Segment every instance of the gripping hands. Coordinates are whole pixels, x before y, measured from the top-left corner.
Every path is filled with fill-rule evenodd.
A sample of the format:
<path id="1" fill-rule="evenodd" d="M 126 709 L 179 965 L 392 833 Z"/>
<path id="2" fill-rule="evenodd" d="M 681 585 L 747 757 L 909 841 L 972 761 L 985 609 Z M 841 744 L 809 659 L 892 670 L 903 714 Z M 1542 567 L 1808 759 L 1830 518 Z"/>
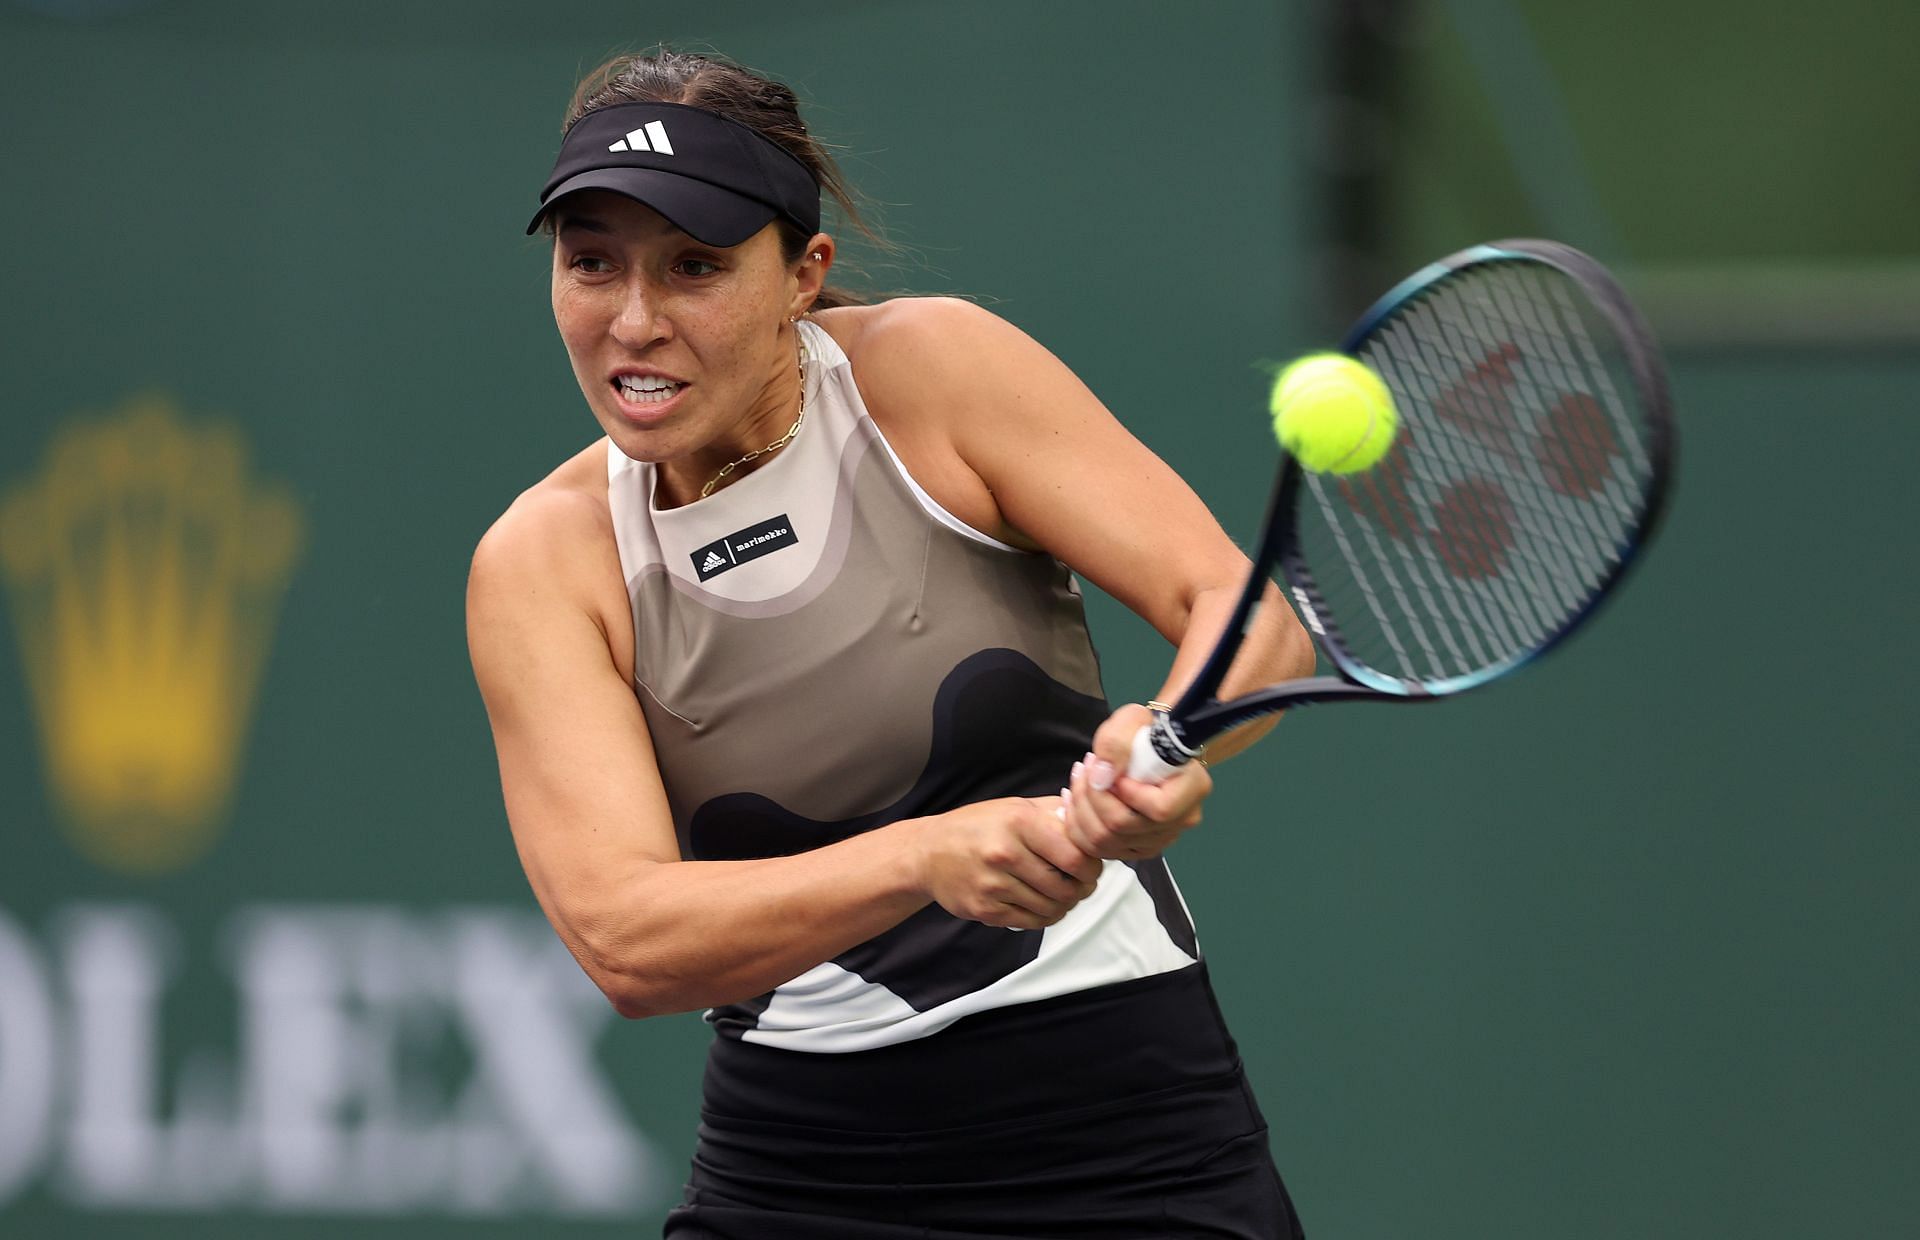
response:
<path id="1" fill-rule="evenodd" d="M 1036 930 L 1053 925 L 1094 892 L 1104 860 L 1133 861 L 1159 856 L 1185 831 L 1199 823 L 1201 803 L 1213 789 L 1213 778 L 1198 761 L 1174 769 L 1162 784 L 1124 775 L 1134 738 L 1150 718 L 1145 706 L 1122 706 L 1094 733 L 1093 750 L 1073 766 L 1072 776 L 1058 797 L 1007 797 L 968 805 L 928 820 L 919 835 L 922 889 L 953 916 L 1014 930 Z"/>
<path id="2" fill-rule="evenodd" d="M 1162 763 L 1149 774 L 1134 764 L 1136 747 L 1147 734 L 1153 716 L 1145 706 L 1127 705 L 1115 711 L 1096 733 L 1092 752 L 1073 767 L 1068 787 L 1061 792 L 1061 820 L 1069 840 L 1088 856 L 1133 861 L 1160 855 L 1185 831 L 1201 822 L 1201 804 L 1212 789 L 1211 775 L 1203 764 L 1193 760 L 1175 768 Z"/>
<path id="3" fill-rule="evenodd" d="M 1099 859 L 1073 846 L 1062 833 L 1056 814 L 1058 799 L 1012 797 L 976 803 L 935 817 L 921 834 L 924 890 L 953 916 L 1010 929 L 1038 929 L 1055 924 L 1092 891 L 1103 867 Z"/>

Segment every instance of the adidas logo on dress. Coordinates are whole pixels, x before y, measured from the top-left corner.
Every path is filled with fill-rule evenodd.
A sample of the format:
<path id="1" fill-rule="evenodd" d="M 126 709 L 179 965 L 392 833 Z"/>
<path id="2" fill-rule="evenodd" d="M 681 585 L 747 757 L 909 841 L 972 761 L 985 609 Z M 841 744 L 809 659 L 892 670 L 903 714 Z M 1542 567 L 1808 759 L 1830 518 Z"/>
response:
<path id="1" fill-rule="evenodd" d="M 672 155 L 674 152 L 662 121 L 650 121 L 642 127 L 629 132 L 621 139 L 609 145 L 608 150 L 613 152 L 634 151 Z"/>
<path id="2" fill-rule="evenodd" d="M 710 572 L 728 562 L 715 552 L 710 552 L 702 565 L 703 570 Z"/>

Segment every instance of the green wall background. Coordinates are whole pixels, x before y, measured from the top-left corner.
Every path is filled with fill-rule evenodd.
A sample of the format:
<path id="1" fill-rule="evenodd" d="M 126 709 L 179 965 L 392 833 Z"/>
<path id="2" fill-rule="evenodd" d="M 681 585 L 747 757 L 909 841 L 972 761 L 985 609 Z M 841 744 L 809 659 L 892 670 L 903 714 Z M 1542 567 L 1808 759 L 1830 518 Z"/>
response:
<path id="1" fill-rule="evenodd" d="M 1396 41 L 1404 70 L 1393 88 L 1402 99 L 1427 103 L 1404 110 L 1393 147 L 1396 164 L 1429 191 L 1392 200 L 1398 237 L 1436 249 L 1501 219 L 1552 228 L 1572 243 L 1642 263 L 1789 262 L 1868 263 L 1920 259 L 1920 166 L 1908 157 L 1916 124 L 1909 51 L 1920 38 L 1920 9 L 1856 2 L 1771 8 L 1758 29 L 1754 9 L 1720 0 L 1668 5 L 1657 0 L 1618 0 L 1603 10 L 1539 0 L 1435 0 L 1409 8 Z"/>
<path id="2" fill-rule="evenodd" d="M 592 436 L 546 310 L 544 253 L 520 234 L 574 77 L 609 51 L 663 39 L 703 41 L 794 83 L 910 258 L 874 268 L 878 286 L 976 294 L 1055 349 L 1240 532 L 1257 521 L 1270 466 L 1258 365 L 1321 343 L 1338 319 L 1317 298 L 1315 25 L 1305 4 L 739 2 L 248 5 L 232 0 L 0 5 L 0 114 L 7 118 L 0 498 L 30 482 L 65 431 L 147 392 L 242 428 L 253 476 L 287 483 L 306 517 L 306 543 L 279 613 L 233 800 L 213 847 L 184 869 L 130 875 L 80 852 L 46 781 L 15 610 L 0 614 L 0 1212 L 6 1237 L 649 1234 L 689 1153 L 704 1029 L 691 1017 L 626 1024 L 577 1015 L 602 1085 L 642 1144 L 632 1183 L 594 1207 L 547 1168 L 502 1197 L 470 1185 L 328 1204 L 262 1186 L 254 1164 L 258 927 L 296 922 L 339 952 L 342 1001 L 370 1075 L 330 1119 L 362 1137 L 381 1116 L 489 1127 L 487 1021 L 566 987 L 541 965 L 464 982 L 457 963 L 490 926 L 552 963 L 512 853 L 460 626 L 466 555 L 505 502 Z M 1289 721 L 1263 750 L 1225 769 L 1208 826 L 1173 857 L 1274 1131 L 1274 1149 L 1314 1237 L 1903 1235 L 1920 1209 L 1916 997 L 1911 693 L 1920 665 L 1903 632 L 1920 596 L 1909 550 L 1920 350 L 1690 349 L 1673 357 L 1683 428 L 1681 485 L 1665 538 L 1602 625 L 1526 678 L 1434 711 L 1327 710 Z M 79 976 L 101 913 L 133 914 L 168 971 L 153 1013 L 144 1109 L 186 1167 L 113 1197 L 75 1167 L 90 1092 L 107 1088 Z M 1867 213 L 1842 229 L 1874 263 L 1911 260 L 1912 202 L 1893 169 L 1854 195 L 1827 192 L 1825 135 L 1853 122 L 1832 91 L 1750 75 L 1776 37 L 1722 25 L 1710 63 L 1729 93 L 1794 93 L 1826 123 L 1781 135 L 1774 186 L 1808 213 Z M 1397 132 L 1465 146 L 1494 122 L 1458 36 L 1461 6 L 1434 6 Z M 1660 95 L 1614 89 L 1624 72 L 1666 83 L 1678 69 L 1629 47 L 1582 59 L 1531 4 L 1576 133 L 1613 132 L 1613 111 Z M 1441 165 L 1403 160 L 1388 188 L 1476 239 L 1542 224 L 1515 195 L 1466 206 Z M 1166 655 L 1145 627 L 1096 598 L 1093 617 L 1115 699 L 1150 692 Z M 1662 163 L 1678 237 L 1702 227 L 1713 163 Z M 1634 198 L 1632 162 L 1566 152 L 1612 200 Z M 35 999 L 7 962 L 41 969 L 50 1044 L 32 1059 Z M 1627 214 L 1625 259 L 1685 259 Z M 1912 87 L 1876 115 L 1911 152 Z M 1424 256 L 1429 235 L 1404 222 L 1388 243 Z M 1764 237 L 1732 257 L 1780 258 Z"/>

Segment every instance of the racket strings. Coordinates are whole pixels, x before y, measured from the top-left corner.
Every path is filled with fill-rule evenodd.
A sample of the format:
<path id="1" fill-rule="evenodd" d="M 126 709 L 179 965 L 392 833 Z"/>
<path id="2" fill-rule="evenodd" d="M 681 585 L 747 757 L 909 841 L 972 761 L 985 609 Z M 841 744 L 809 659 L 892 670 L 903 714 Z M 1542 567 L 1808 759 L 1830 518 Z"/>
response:
<path id="1" fill-rule="evenodd" d="M 1538 619 L 1533 606 L 1538 591 L 1508 589 L 1505 577 L 1495 582 L 1489 591 L 1462 595 L 1445 587 L 1459 566 L 1441 559 L 1431 538 L 1419 544 L 1433 597 L 1444 598 L 1452 605 L 1457 619 L 1463 610 L 1470 614 L 1470 623 L 1489 632 L 1493 653 L 1478 654 L 1478 667 L 1499 659 L 1499 651 L 1527 641 L 1527 621 Z M 1478 428 L 1484 415 L 1484 396 L 1477 390 L 1488 382 L 1484 370 L 1469 374 L 1472 396 L 1462 399 L 1460 379 L 1455 375 L 1446 387 L 1440 384 L 1451 368 L 1451 358 L 1467 351 L 1468 343 L 1460 338 L 1459 324 L 1422 314 L 1403 332 L 1409 352 L 1417 350 L 1426 366 L 1419 389 L 1432 408 L 1469 408 Z M 1492 460 L 1482 433 L 1465 436 L 1426 436 L 1435 459 L 1453 476 L 1475 480 L 1469 486 L 1496 475 L 1509 462 Z M 1489 518 L 1488 504 L 1513 501 L 1510 495 L 1497 500 L 1482 487 L 1468 492 L 1467 516 Z M 1493 553 L 1493 547 L 1474 533 L 1475 541 L 1465 547 L 1457 541 L 1440 545 L 1477 560 Z M 1537 541 L 1514 549 L 1515 578 L 1531 574 Z M 1416 486 L 1408 488 L 1432 505 L 1440 502 L 1422 474 L 1413 474 Z M 1447 528 L 1457 533 L 1466 532 L 1458 517 L 1442 517 L 1453 522 Z M 1421 330 L 1433 335 L 1430 348 Z M 1519 517 L 1526 520 L 1524 496 Z M 1529 520 L 1529 527 L 1537 530 L 1540 523 Z"/>
<path id="2" fill-rule="evenodd" d="M 1636 535 L 1654 472 L 1646 416 L 1639 403 L 1627 347 L 1569 276 L 1542 264 L 1517 262 L 1471 266 L 1438 283 L 1393 313 L 1357 351 L 1393 389 L 1402 424 L 1393 452 L 1371 470 L 1346 477 L 1307 475 L 1308 499 L 1300 514 L 1300 548 L 1328 614 L 1339 619 L 1338 643 L 1358 662 L 1400 680 L 1435 683 L 1476 676 L 1525 657 L 1569 626 L 1604 589 Z"/>
<path id="3" fill-rule="evenodd" d="M 1532 615 L 1532 593 L 1499 588 L 1477 593 L 1453 591 L 1446 587 L 1455 567 L 1443 561 L 1431 538 L 1414 541 L 1425 603 L 1420 612 L 1402 612 L 1437 622 L 1443 637 L 1458 630 L 1472 657 L 1427 664 L 1430 677 L 1454 674 L 1453 668 L 1484 666 L 1499 660 L 1502 651 L 1527 641 L 1527 624 Z M 1417 364 L 1401 372 L 1404 383 L 1430 406 L 1456 397 L 1455 388 L 1440 388 L 1437 377 L 1447 373 L 1446 354 L 1461 347 L 1452 324 L 1433 321 L 1430 316 L 1417 315 L 1398 333 L 1403 354 Z M 1484 478 L 1491 469 L 1482 446 L 1471 440 L 1435 439 L 1427 437 L 1433 455 L 1454 476 Z M 1437 503 L 1421 476 L 1403 473 L 1390 481 L 1400 485 L 1402 501 Z M 1370 596 L 1384 631 L 1392 631 L 1389 612 Z M 1376 562 L 1387 572 L 1394 557 L 1382 555 Z M 1358 579 L 1364 587 L 1368 580 L 1361 574 Z"/>
<path id="4" fill-rule="evenodd" d="M 1428 406 L 1467 420 L 1469 435 L 1427 435 L 1433 469 L 1411 473 L 1410 496 L 1436 514 L 1428 537 L 1415 542 L 1430 597 L 1451 603 L 1449 616 L 1485 639 L 1471 641 L 1475 667 L 1497 662 L 1506 652 L 1536 644 L 1551 628 L 1568 599 L 1565 574 L 1559 571 L 1565 548 L 1554 527 L 1536 510 L 1531 491 L 1498 485 L 1495 480 L 1527 465 L 1508 437 L 1489 435 L 1499 386 L 1513 382 L 1512 356 L 1503 350 L 1499 373 L 1471 372 L 1464 390 L 1459 379 L 1446 380 L 1447 357 L 1470 352 L 1457 322 L 1423 324 L 1432 333 L 1428 372 L 1423 388 Z M 1431 664 L 1426 670 L 1428 679 L 1457 674 L 1469 664 Z M 1480 589 L 1455 589 L 1460 581 L 1479 582 Z M 1442 491 L 1435 478 L 1460 479 Z M 1438 609 L 1430 604 L 1425 615 L 1432 617 Z M 1525 537 L 1513 536 L 1516 523 Z"/>

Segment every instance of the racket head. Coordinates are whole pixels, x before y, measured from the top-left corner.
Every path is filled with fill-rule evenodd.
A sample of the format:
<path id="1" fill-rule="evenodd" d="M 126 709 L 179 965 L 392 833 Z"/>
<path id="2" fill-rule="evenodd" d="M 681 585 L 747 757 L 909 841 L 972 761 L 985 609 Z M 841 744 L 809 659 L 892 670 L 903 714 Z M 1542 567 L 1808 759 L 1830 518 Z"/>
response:
<path id="1" fill-rule="evenodd" d="M 1509 674 L 1559 645 L 1594 612 L 1645 549 L 1666 507 L 1675 450 L 1670 396 L 1663 363 L 1647 324 L 1603 266 L 1571 247 L 1548 241 L 1518 239 L 1471 247 L 1418 271 L 1379 299 L 1359 320 L 1340 346 L 1378 373 L 1393 394 L 1401 424 L 1393 448 L 1376 467 L 1345 476 L 1312 474 L 1284 459 L 1274 505 L 1275 561 L 1320 648 L 1344 680 L 1375 693 L 1404 699 L 1451 695 Z"/>

